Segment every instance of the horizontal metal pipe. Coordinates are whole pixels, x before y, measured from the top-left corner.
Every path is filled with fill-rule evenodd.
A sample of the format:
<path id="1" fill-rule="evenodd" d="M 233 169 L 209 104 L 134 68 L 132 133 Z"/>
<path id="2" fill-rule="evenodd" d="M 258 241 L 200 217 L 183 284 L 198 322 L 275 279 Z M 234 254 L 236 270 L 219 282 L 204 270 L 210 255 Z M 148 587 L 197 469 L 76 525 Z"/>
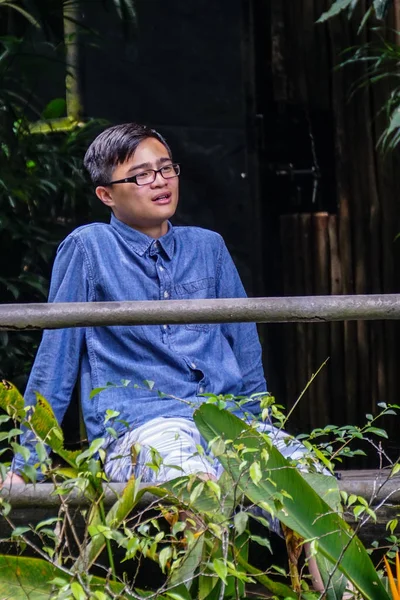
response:
<path id="1" fill-rule="evenodd" d="M 82 303 L 0 304 L 0 330 L 49 329 L 96 326 L 148 325 L 167 324 L 240 322 L 320 322 L 358 320 L 393 320 L 400 319 L 400 294 L 387 295 L 323 296 L 295 297 L 211 299 Z"/>

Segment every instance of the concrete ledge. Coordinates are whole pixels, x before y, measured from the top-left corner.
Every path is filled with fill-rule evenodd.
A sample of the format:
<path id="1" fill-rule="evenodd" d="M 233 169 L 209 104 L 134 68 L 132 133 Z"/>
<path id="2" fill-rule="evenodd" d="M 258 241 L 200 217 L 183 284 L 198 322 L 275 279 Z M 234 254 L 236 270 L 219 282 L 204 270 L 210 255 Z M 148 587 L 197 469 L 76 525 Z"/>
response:
<path id="1" fill-rule="evenodd" d="M 390 470 L 351 470 L 339 472 L 339 488 L 350 494 L 361 496 L 368 501 L 373 498 L 373 505 L 377 505 L 385 499 L 390 504 L 400 504 L 400 474 L 389 479 Z M 14 484 L 4 487 L 0 493 L 1 497 L 9 501 L 14 508 L 52 508 L 59 507 L 61 503 L 60 496 L 55 493 L 55 486 L 51 483 L 39 483 L 35 485 Z M 125 483 L 111 483 L 104 486 L 104 500 L 105 506 L 110 506 L 114 503 L 125 487 Z M 87 506 L 89 501 L 75 490 L 68 495 L 68 504 L 73 507 L 78 506 Z M 155 500 L 155 496 L 148 494 L 144 494 L 139 506 L 145 506 Z"/>

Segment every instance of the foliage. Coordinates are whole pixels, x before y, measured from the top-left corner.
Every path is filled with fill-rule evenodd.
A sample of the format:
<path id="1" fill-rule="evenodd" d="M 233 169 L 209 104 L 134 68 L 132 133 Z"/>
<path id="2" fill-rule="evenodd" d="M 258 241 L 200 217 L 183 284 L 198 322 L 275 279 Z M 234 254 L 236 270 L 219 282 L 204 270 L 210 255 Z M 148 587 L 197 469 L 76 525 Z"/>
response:
<path id="1" fill-rule="evenodd" d="M 12 520 L 12 510 L 6 495 L 2 495 L 0 505 L 2 517 L 13 528 L 9 540 L 23 551 L 27 546 L 36 557 L 0 555 L 0 591 L 13 589 L 13 598 L 89 599 L 93 600 L 163 598 L 172 600 L 247 598 L 247 586 L 256 583 L 276 598 L 318 598 L 311 590 L 303 573 L 299 575 L 299 589 L 295 590 L 275 578 L 280 569 L 269 564 L 262 571 L 249 563 L 248 542 L 269 548 L 268 535 L 254 535 L 252 522 L 268 526 L 267 515 L 271 514 L 279 518 L 296 551 L 307 540 L 316 554 L 325 579 L 328 600 L 342 597 L 344 582 L 341 572 L 360 590 L 364 598 L 389 600 L 388 595 L 362 544 L 340 515 L 339 494 L 336 479 L 317 472 L 314 451 L 304 458 L 308 473 L 301 473 L 272 446 L 269 438 L 221 407 L 233 398 L 210 396 L 194 415 L 197 426 L 226 470 L 219 481 L 207 480 L 195 475 L 181 477 L 160 486 L 145 486 L 132 476 L 107 512 L 105 494 L 115 493 L 114 485 L 107 480 L 100 464 L 104 457 L 103 440 L 96 440 L 86 450 L 73 453 L 64 448 L 62 432 L 46 400 L 38 395 L 36 409 L 26 408 L 22 397 L 14 386 L 4 381 L 0 386 L 0 407 L 7 412 L 1 419 L 14 421 L 14 428 L 1 436 L 9 441 L 14 450 L 29 453 L 14 441 L 21 425 L 34 431 L 38 439 L 36 449 L 39 459 L 38 467 L 51 478 L 61 502 L 59 515 L 38 524 L 15 527 Z M 136 578 L 145 558 L 159 566 L 161 581 L 144 591 L 138 584 Z M 353 513 L 359 518 L 371 518 L 372 508 L 363 498 L 344 498 L 348 508 L 363 507 Z M 76 492 L 80 494 L 85 528 L 79 530 L 68 501 Z M 44 450 L 45 442 L 68 463 L 65 467 L 52 467 Z M 383 434 L 370 415 L 361 437 Z M 284 420 L 272 397 L 261 399 L 262 407 Z M 325 442 L 321 451 L 328 465 L 340 459 L 340 452 L 330 452 Z M 28 480 L 35 480 L 35 472 L 29 465 L 24 472 Z M 358 440 L 360 429 L 348 430 L 348 435 Z M 350 441 L 341 439 L 338 446 L 350 445 Z M 74 547 L 65 541 L 68 537 L 74 540 Z M 254 506 L 263 509 L 263 513 L 255 511 Z M 104 577 L 98 577 L 99 569 L 103 571 Z M 394 410 L 385 406 L 382 412 Z M 156 461 L 151 468 L 160 468 Z M 246 398 L 239 401 L 245 406 Z"/>
<path id="2" fill-rule="evenodd" d="M 358 65 L 361 69 L 362 74 L 353 85 L 350 91 L 351 96 L 356 90 L 367 89 L 372 85 L 381 85 L 385 80 L 388 84 L 387 98 L 377 112 L 384 113 L 387 124 L 383 130 L 378 143 L 384 151 L 395 149 L 400 141 L 400 91 L 398 67 L 400 56 L 400 49 L 398 41 L 399 32 L 384 28 L 375 26 L 370 28 L 370 36 L 374 41 L 368 41 L 356 47 L 346 49 L 343 53 L 344 57 L 339 64 L 339 68 L 346 68 L 352 65 Z M 381 20 L 387 16 L 389 9 L 393 4 L 392 0 L 370 0 L 368 8 L 363 16 L 358 33 L 364 28 L 372 15 Z M 336 0 L 328 11 L 322 14 L 318 21 L 319 23 L 323 22 L 345 11 L 350 19 L 358 5 L 358 0 Z"/>
<path id="3" fill-rule="evenodd" d="M 353 95 L 357 90 L 367 89 L 370 85 L 380 85 L 384 80 L 388 82 L 390 90 L 389 96 L 379 111 L 384 113 L 388 124 L 382 133 L 379 142 L 383 150 L 392 150 L 396 148 L 400 140 L 400 88 L 398 68 L 400 57 L 400 48 L 397 39 L 393 42 L 385 38 L 386 32 L 382 29 L 374 29 L 375 41 L 366 43 L 358 47 L 348 49 L 344 54 L 344 58 L 339 66 L 343 68 L 356 64 L 363 66 L 363 75 L 354 83 L 350 91 Z M 396 39 L 400 33 L 395 31 Z"/>
<path id="4" fill-rule="evenodd" d="M 0 228 L 1 234 L 0 257 L 0 291 L 2 302 L 41 302 L 46 301 L 50 267 L 57 245 L 66 234 L 78 224 L 87 221 L 93 213 L 91 202 L 92 193 L 81 167 L 84 150 L 101 124 L 89 122 L 86 126 L 67 133 L 60 133 L 47 136 L 27 134 L 25 128 L 26 123 L 14 106 L 10 108 L 0 95 L 0 109 L 2 116 L 0 123 L 1 144 L 0 149 Z M 11 334 L 1 331 L 0 344 L 2 355 L 1 376 L 12 377 L 22 384 L 18 377 L 27 372 L 38 338 L 34 334 L 26 332 Z"/>
<path id="5" fill-rule="evenodd" d="M 348 17 L 350 18 L 359 4 L 362 4 L 357 0 L 335 0 L 329 10 L 322 14 L 318 21 L 320 23 L 338 15 L 343 12 L 346 12 Z M 366 18 L 368 18 L 373 14 L 379 19 L 384 19 L 393 3 L 393 0 L 369 0 L 367 3 L 368 9 L 367 7 Z"/>
<path id="6" fill-rule="evenodd" d="M 89 121 L 82 127 L 69 126 L 65 132 L 55 131 L 55 121 L 65 119 L 66 111 L 66 98 L 55 98 L 47 104 L 33 92 L 32 82 L 41 73 L 65 72 L 66 68 L 64 53 L 69 40 L 64 40 L 63 19 L 69 19 L 68 10 L 75 4 L 70 2 L 54 3 L 47 0 L 2 0 L 0 4 L 0 12 L 3 18 L 0 40 L 0 227 L 1 234 L 0 255 L 0 296 L 2 302 L 42 302 L 46 300 L 51 265 L 57 245 L 74 227 L 97 218 L 103 219 L 107 216 L 94 207 L 88 179 L 82 169 L 82 159 L 88 145 L 104 125 L 101 121 Z M 23 387 L 40 337 L 30 332 L 0 333 L 1 368 L 0 376 L 10 378 Z M 116 11 L 120 18 L 125 32 L 135 24 L 136 15 L 133 0 L 99 0 L 99 8 Z M 76 25 L 86 35 L 97 36 L 83 21 Z"/>

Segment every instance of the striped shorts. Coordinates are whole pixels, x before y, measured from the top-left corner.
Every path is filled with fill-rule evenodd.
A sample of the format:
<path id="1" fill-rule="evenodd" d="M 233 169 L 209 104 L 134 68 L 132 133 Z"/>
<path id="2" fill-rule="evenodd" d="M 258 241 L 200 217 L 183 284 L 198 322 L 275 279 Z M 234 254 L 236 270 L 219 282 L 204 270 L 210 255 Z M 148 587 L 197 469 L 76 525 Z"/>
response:
<path id="1" fill-rule="evenodd" d="M 126 482 L 133 473 L 136 477 L 140 477 L 142 482 L 155 484 L 170 480 L 180 476 L 198 473 L 204 473 L 216 479 L 222 474 L 223 468 L 217 459 L 213 456 L 204 440 L 200 435 L 193 421 L 188 419 L 158 417 L 129 432 L 117 439 L 109 438 L 106 444 L 106 452 L 105 473 L 110 481 L 119 482 Z M 288 459 L 298 460 L 308 453 L 305 447 L 287 433 L 278 429 L 269 423 L 260 423 L 256 425 L 259 431 L 267 434 L 272 440 L 275 447 Z M 132 447 L 139 449 L 133 452 Z"/>

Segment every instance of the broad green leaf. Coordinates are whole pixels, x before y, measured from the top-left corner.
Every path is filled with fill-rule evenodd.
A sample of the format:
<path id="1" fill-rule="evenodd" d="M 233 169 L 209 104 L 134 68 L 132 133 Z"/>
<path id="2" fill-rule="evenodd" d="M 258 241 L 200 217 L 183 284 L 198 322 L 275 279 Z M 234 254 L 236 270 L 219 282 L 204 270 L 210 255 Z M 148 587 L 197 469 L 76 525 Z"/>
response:
<path id="1" fill-rule="evenodd" d="M 0 555 L 0 598 L 16 600 L 49 600 L 53 580 L 72 582 L 74 577 L 68 575 L 68 573 L 54 566 L 50 563 L 42 559 L 8 555 Z M 93 593 L 97 590 L 102 592 L 107 584 L 118 595 L 125 587 L 120 583 L 112 581 L 107 581 L 99 577 L 92 577 L 90 584 L 90 588 Z M 120 600 L 133 600 L 133 596 L 125 593 Z"/>
<path id="2" fill-rule="evenodd" d="M 248 563 L 243 557 L 240 553 L 236 553 L 236 559 L 239 565 L 243 567 L 247 573 L 251 574 L 254 578 L 273 594 L 281 598 L 289 599 L 298 600 L 298 595 L 290 588 L 286 585 L 281 583 L 276 582 L 271 579 L 261 571 Z"/>
<path id="3" fill-rule="evenodd" d="M 314 473 L 302 472 L 301 475 L 319 496 L 334 510 L 340 512 L 342 511 L 341 504 L 340 492 L 337 480 L 335 477 L 318 473 Z"/>
<path id="4" fill-rule="evenodd" d="M 204 600 L 210 596 L 211 592 L 215 589 L 219 582 L 215 576 L 208 575 L 205 573 L 199 575 L 198 582 L 198 600 Z M 219 587 L 218 590 L 219 592 Z"/>
<path id="5" fill-rule="evenodd" d="M 340 559 L 340 569 L 368 600 L 390 600 L 363 545 L 348 525 L 315 491 L 292 465 L 273 447 L 269 447 L 269 459 L 263 463 L 262 479 L 256 486 L 247 473 L 240 471 L 239 467 L 244 458 L 232 447 L 229 452 L 218 457 L 223 466 L 232 476 L 242 491 L 252 502 L 262 506 L 264 502 L 273 503 L 277 498 L 280 502 L 276 507 L 276 515 L 281 522 L 305 539 L 317 539 L 319 550 L 333 565 Z M 234 440 L 234 445 L 258 451 L 245 456 L 251 456 L 249 468 L 254 461 L 259 460 L 263 449 L 267 444 L 262 435 L 235 416 L 210 404 L 204 404 L 194 412 L 194 420 L 201 434 L 207 442 L 218 437 Z"/>
<path id="6" fill-rule="evenodd" d="M 347 580 L 345 576 L 338 569 L 334 569 L 333 565 L 323 556 L 317 552 L 315 557 L 317 562 L 318 568 L 326 590 L 325 595 L 326 600 L 342 600 L 343 594 L 346 588 Z"/>

